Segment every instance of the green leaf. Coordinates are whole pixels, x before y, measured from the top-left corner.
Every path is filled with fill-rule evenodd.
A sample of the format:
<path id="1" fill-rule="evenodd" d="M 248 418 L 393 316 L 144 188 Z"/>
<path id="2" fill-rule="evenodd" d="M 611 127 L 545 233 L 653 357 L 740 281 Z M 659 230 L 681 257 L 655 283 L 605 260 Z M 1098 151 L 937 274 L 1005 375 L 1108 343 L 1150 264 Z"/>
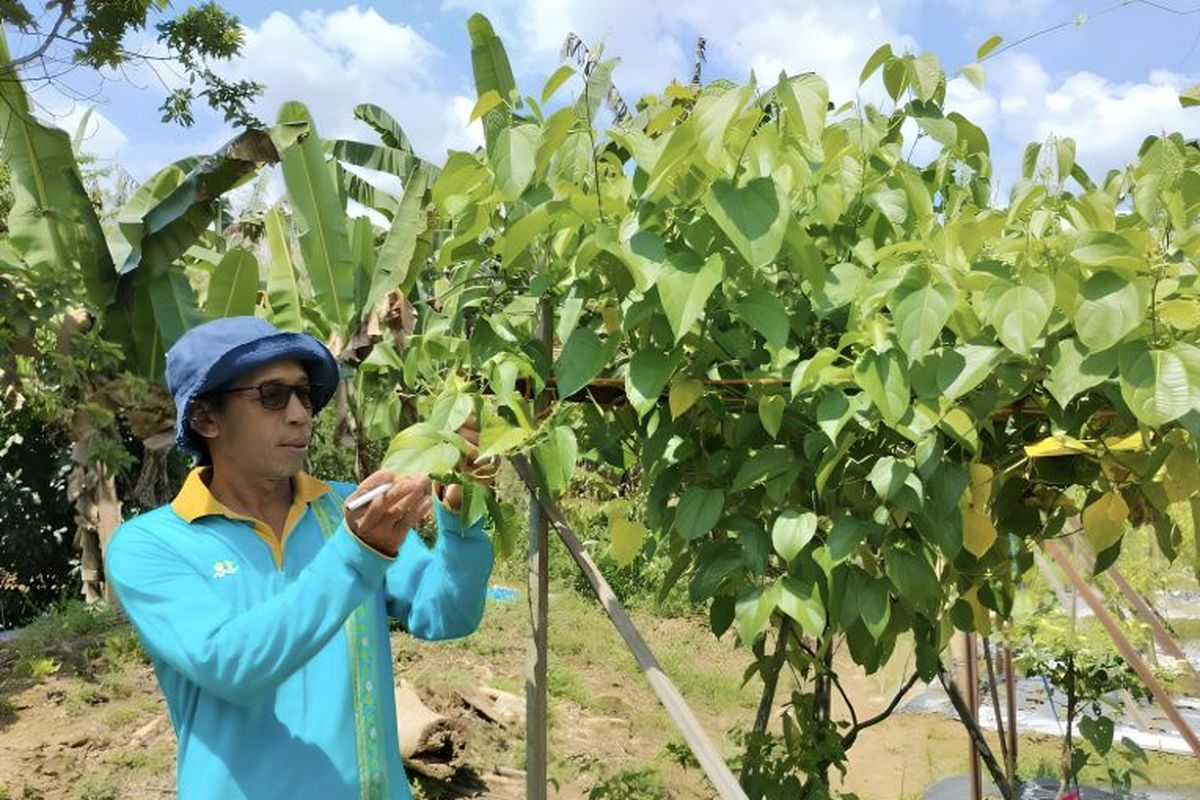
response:
<path id="1" fill-rule="evenodd" d="M 735 605 L 735 618 L 738 635 L 743 644 L 750 645 L 763 633 L 780 596 L 780 592 L 777 586 L 767 590 L 755 589 L 749 590 L 740 595 Z"/>
<path id="2" fill-rule="evenodd" d="M 469 123 L 481 118 L 505 102 L 498 92 L 494 90 L 490 90 L 479 96 L 468 118 Z"/>
<path id="3" fill-rule="evenodd" d="M 1043 384 L 1062 408 L 1079 394 L 1106 381 L 1111 377 L 1117 366 L 1117 350 L 1113 349 L 1098 353 L 1090 353 L 1074 338 L 1068 338 L 1057 343 L 1051 353 L 1049 360 L 1049 374 Z"/>
<path id="4" fill-rule="evenodd" d="M 858 548 L 875 526 L 873 523 L 851 516 L 843 515 L 835 518 L 827 540 L 827 548 L 830 556 L 834 563 L 839 563 L 850 557 Z"/>
<path id="5" fill-rule="evenodd" d="M 785 562 L 790 564 L 816 534 L 818 520 L 814 513 L 807 511 L 801 512 L 790 509 L 783 512 L 776 518 L 772 530 L 772 543 L 775 550 Z"/>
<path id="6" fill-rule="evenodd" d="M 502 41 L 495 33 L 489 20 L 483 14 L 475 13 L 468 19 L 467 26 L 472 48 L 471 52 L 473 72 L 477 96 L 481 97 L 494 90 L 501 98 L 511 98 L 517 89 L 509 60 Z M 490 147 L 500 131 L 508 126 L 511 118 L 511 111 L 505 103 L 484 114 L 485 143 Z"/>
<path id="7" fill-rule="evenodd" d="M 704 395 L 705 389 L 702 381 L 686 376 L 679 376 L 671 380 L 669 391 L 669 403 L 672 419 L 676 419 L 684 414 L 688 410 Z"/>
<path id="8" fill-rule="evenodd" d="M 551 492 L 556 494 L 563 491 L 569 484 L 575 472 L 578 456 L 578 444 L 574 431 L 568 426 L 556 426 L 550 433 L 545 440 L 537 445 L 533 452 L 535 461 L 546 481 L 547 487 Z"/>
<path id="9" fill-rule="evenodd" d="M 1112 747 L 1114 735 L 1114 724 L 1113 720 L 1105 716 L 1092 717 L 1084 715 L 1079 718 L 1079 728 L 1082 735 L 1097 751 L 1102 757 L 1107 755 Z"/>
<path id="10" fill-rule="evenodd" d="M 667 354 L 657 350 L 646 348 L 635 353 L 631 359 L 626 378 L 626 392 L 633 407 L 639 416 L 643 416 L 657 404 L 674 368 L 674 362 Z"/>
<path id="11" fill-rule="evenodd" d="M 562 65 L 555 71 L 545 83 L 541 96 L 541 101 L 543 105 L 547 102 L 566 81 L 576 74 L 574 69 L 567 65 Z"/>
<path id="12" fill-rule="evenodd" d="M 374 309 L 391 291 L 396 290 L 406 293 L 415 282 L 422 265 L 415 262 L 422 236 L 427 233 L 428 219 L 426 200 L 429 176 L 428 169 L 422 164 L 405 185 L 403 197 L 398 206 L 386 237 L 379 248 L 373 275 L 365 305 L 366 310 Z"/>
<path id="13" fill-rule="evenodd" d="M 813 142 L 819 142 L 824 131 L 829 103 L 829 90 L 826 81 L 814 73 L 805 73 L 785 80 L 779 87 L 777 92 L 791 121 L 798 124 L 801 136 Z"/>
<path id="14" fill-rule="evenodd" d="M 1179 98 L 1181 106 L 1185 108 L 1200 106 L 1200 83 L 1197 84 L 1185 90 L 1180 94 Z"/>
<path id="15" fill-rule="evenodd" d="M 899 345 L 912 362 L 923 358 L 938 339 L 953 310 L 956 300 L 956 292 L 951 285 L 944 283 L 929 284 L 929 274 L 921 272 L 914 280 L 905 279 L 893 293 L 893 320 Z"/>
<path id="16" fill-rule="evenodd" d="M 885 570 L 888 577 L 896 587 L 901 598 L 916 607 L 925 610 L 931 610 L 937 607 L 941 596 L 940 584 L 936 574 L 925 556 L 907 549 L 892 547 L 885 552 Z"/>
<path id="17" fill-rule="evenodd" d="M 715 527 L 722 514 L 725 498 L 724 492 L 718 489 L 692 487 L 687 490 L 682 497 L 676 510 L 675 527 L 685 539 L 694 540 L 707 534 Z"/>
<path id="18" fill-rule="evenodd" d="M 1146 316 L 1146 304 L 1137 285 L 1122 274 L 1108 270 L 1098 270 L 1080 286 L 1081 297 L 1074 319 L 1076 332 L 1079 340 L 1089 350 L 1095 352 L 1107 350 L 1140 325 Z"/>
<path id="19" fill-rule="evenodd" d="M 944 82 L 944 74 L 936 56 L 932 54 L 924 54 L 911 59 L 910 72 L 915 93 L 921 100 L 928 101 L 934 98 L 939 88 Z"/>
<path id="20" fill-rule="evenodd" d="M 860 74 L 860 86 L 866 82 L 885 62 L 894 57 L 892 49 L 890 44 L 883 44 L 874 51 L 865 64 Z"/>
<path id="21" fill-rule="evenodd" d="M 612 74 L 620 59 L 613 58 L 600 62 L 593 67 L 585 82 L 585 91 L 581 92 L 577 99 L 575 110 L 577 118 L 589 126 L 593 123 L 600 106 L 607 97 L 613 85 Z"/>
<path id="22" fill-rule="evenodd" d="M 246 316 L 253 315 L 256 307 L 259 287 L 259 265 L 253 254 L 242 248 L 233 248 L 225 253 L 212 275 L 204 311 L 206 316 L 211 319 L 233 316 Z"/>
<path id="23" fill-rule="evenodd" d="M 987 299 L 990 303 L 989 320 L 996 331 L 999 339 L 1007 348 L 1023 355 L 1029 355 L 1042 333 L 1053 309 L 1055 291 L 1053 283 L 1047 275 L 1040 273 L 1029 274 L 1019 285 L 998 279 L 987 292 Z"/>
<path id="24" fill-rule="evenodd" d="M 795 455 L 789 448 L 782 446 L 774 446 L 759 450 L 742 465 L 735 477 L 732 487 L 733 492 L 740 491 L 760 482 L 777 476 L 788 470 L 795 462 Z"/>
<path id="25" fill-rule="evenodd" d="M 354 109 L 355 118 L 363 121 L 379 135 L 385 146 L 391 149 L 412 154 L 413 150 L 411 143 L 399 124 L 387 111 L 378 105 L 368 103 L 357 105 Z M 365 167 L 369 164 L 360 164 Z"/>
<path id="26" fill-rule="evenodd" d="M 986 74 L 984 69 L 979 63 L 973 63 L 962 66 L 962 74 L 976 89 L 983 90 L 986 82 Z"/>
<path id="27" fill-rule="evenodd" d="M 920 480 L 916 474 L 913 465 L 905 461 L 901 461 L 892 456 L 886 456 L 876 461 L 874 466 L 868 476 L 868 480 L 881 500 L 895 504 L 913 513 L 919 511 L 923 505 L 924 497 L 924 489 Z"/>
<path id="28" fill-rule="evenodd" d="M 1118 365 L 1122 397 L 1140 422 L 1152 427 L 1161 426 L 1178 418 L 1196 407 L 1200 392 L 1200 348 L 1179 341 L 1163 349 L 1150 349 L 1145 342 L 1135 341 L 1123 345 L 1118 351 Z"/>
<path id="29" fill-rule="evenodd" d="M 695 270 L 686 269 L 674 262 L 668 262 L 664 270 L 655 281 L 660 301 L 672 330 L 677 344 L 699 319 L 703 313 L 708 299 L 714 290 L 720 283 L 724 274 L 724 261 L 720 254 L 713 254 Z"/>
<path id="30" fill-rule="evenodd" d="M 760 268 L 771 262 L 781 250 L 790 209 L 787 195 L 771 176 L 765 176 L 750 180 L 745 186 L 738 188 L 732 181 L 723 178 L 713 182 L 703 199 L 705 209 L 752 268 Z"/>
<path id="31" fill-rule="evenodd" d="M 896 351 L 890 350 L 881 354 L 870 351 L 864 352 L 854 367 L 854 380 L 870 398 L 884 420 L 890 426 L 894 426 L 908 410 L 910 405 L 910 387 L 900 358 Z"/>
<path id="32" fill-rule="evenodd" d="M 759 289 L 747 296 L 738 303 L 737 311 L 742 320 L 762 334 L 769 344 L 777 349 L 786 346 L 790 324 L 788 315 L 782 303 L 775 294 L 765 289 Z"/>
<path id="33" fill-rule="evenodd" d="M 780 583 L 780 592 L 778 602 L 778 609 L 796 621 L 807 635 L 817 638 L 823 636 L 826 625 L 826 613 L 819 589 L 815 583 L 803 581 L 793 577 L 784 577 Z"/>
<path id="34" fill-rule="evenodd" d="M 300 144 L 287 150 L 283 155 L 283 176 L 295 214 L 295 219 L 299 232 L 300 250 L 320 308 L 336 332 L 347 333 L 354 311 L 355 267 L 352 260 L 344 207 L 326 162 L 308 111 L 301 103 L 288 102 L 281 107 L 278 117 L 280 123 L 298 122 L 308 124 L 311 132 Z"/>
<path id="35" fill-rule="evenodd" d="M 154 272 L 150 275 L 147 282 L 155 321 L 166 348 L 170 347 L 188 330 L 202 322 L 193 290 L 181 267 Z"/>
<path id="36" fill-rule="evenodd" d="M 608 362 L 615 350 L 614 344 L 619 341 L 619 337 L 610 337 L 610 341 L 605 342 L 589 329 L 577 328 L 566 341 L 555 366 L 559 399 L 565 399 L 586 387 Z"/>
<path id="37" fill-rule="evenodd" d="M 977 60 L 981 60 L 985 58 L 1003 42 L 1002 37 L 994 34 L 982 43 L 977 50 Z"/>
<path id="38" fill-rule="evenodd" d="M 299 286 L 298 266 L 293 262 L 287 233 L 286 220 L 278 206 L 272 206 L 263 217 L 271 257 L 267 278 L 267 291 L 272 323 L 281 330 L 291 332 L 300 332 L 304 330 L 304 323 L 301 314 L 302 302 Z"/>
<path id="39" fill-rule="evenodd" d="M 497 135 L 492 146 L 489 150 L 489 155 L 496 177 L 496 187 L 502 199 L 511 201 L 519 198 L 529 184 L 534 172 L 534 157 L 537 149 L 539 132 L 538 125 L 524 124 L 502 129 Z"/>
<path id="40" fill-rule="evenodd" d="M 1158 303 L 1157 314 L 1159 320 L 1178 330 L 1185 331 L 1192 331 L 1200 326 L 1200 303 L 1193 299 L 1176 298 Z"/>
<path id="41" fill-rule="evenodd" d="M 648 531 L 645 525 L 639 522 L 629 520 L 620 515 L 610 519 L 609 531 L 612 555 L 619 567 L 625 567 L 633 562 L 641 550 L 647 536 Z"/>
<path id="42" fill-rule="evenodd" d="M 1146 268 L 1146 262 L 1143 254 L 1136 246 L 1123 236 L 1117 233 L 1105 231 L 1087 231 L 1077 235 L 1072 255 L 1075 259 L 1089 266 L 1107 266 L 1121 269 L 1140 270 Z"/>
<path id="43" fill-rule="evenodd" d="M 822 373 L 836 361 L 839 356 L 838 352 L 830 348 L 822 348 L 815 353 L 812 358 L 799 362 L 793 372 L 790 387 L 792 397 L 798 396 L 801 392 L 808 391 L 818 387 L 822 382 Z"/>
<path id="44" fill-rule="evenodd" d="M 908 203 L 907 196 L 903 190 L 883 186 L 872 191 L 866 195 L 867 204 L 879 211 L 883 216 L 895 225 L 902 225 L 908 217 Z"/>
<path id="45" fill-rule="evenodd" d="M 13 197 L 7 223 L 7 238 L 22 260 L 36 274 L 46 275 L 58 270 L 80 269 L 89 299 L 98 307 L 106 306 L 114 297 L 117 285 L 117 273 L 91 201 L 79 177 L 79 170 L 68 134 L 60 129 L 42 124 L 31 115 L 26 94 L 20 81 L 10 72 L 0 84 L 0 132 L 5 163 L 10 171 L 7 183 Z M 12 61 L 6 40 L 0 30 L 0 59 L 4 64 Z"/>
<path id="46" fill-rule="evenodd" d="M 460 459 L 460 450 L 446 434 L 428 423 L 416 423 L 397 434 L 392 440 L 381 464 L 382 468 L 389 469 L 399 476 L 410 475 L 424 475 L 435 476 L 444 475 L 454 470 Z"/>
<path id="47" fill-rule="evenodd" d="M 952 349 L 946 348 L 934 350 L 912 367 L 910 374 L 913 389 L 919 397 L 930 399 L 943 397 L 950 401 L 954 401 L 975 389 L 989 376 L 1004 351 L 1000 347 L 963 344 Z"/>
<path id="48" fill-rule="evenodd" d="M 763 427 L 772 438 L 777 438 L 782 422 L 783 414 L 787 404 L 783 396 L 775 394 L 761 396 L 758 403 L 758 414 Z"/>

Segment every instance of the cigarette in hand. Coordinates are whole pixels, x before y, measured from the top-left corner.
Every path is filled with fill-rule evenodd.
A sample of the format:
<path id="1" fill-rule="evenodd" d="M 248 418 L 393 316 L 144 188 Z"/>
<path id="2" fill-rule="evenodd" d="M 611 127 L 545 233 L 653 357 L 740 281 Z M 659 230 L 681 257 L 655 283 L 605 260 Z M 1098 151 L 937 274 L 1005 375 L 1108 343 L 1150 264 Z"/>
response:
<path id="1" fill-rule="evenodd" d="M 353 511 L 369 503 L 377 497 L 385 493 L 393 484 L 389 482 L 377 486 L 369 490 L 360 496 L 349 501 L 346 506 L 347 510 Z"/>

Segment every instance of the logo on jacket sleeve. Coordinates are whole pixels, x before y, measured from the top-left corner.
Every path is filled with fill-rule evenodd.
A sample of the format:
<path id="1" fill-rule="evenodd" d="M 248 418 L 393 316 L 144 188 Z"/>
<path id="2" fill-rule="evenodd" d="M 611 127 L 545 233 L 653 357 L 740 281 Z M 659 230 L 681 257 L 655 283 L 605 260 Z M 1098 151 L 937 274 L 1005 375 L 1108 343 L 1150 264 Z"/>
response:
<path id="1" fill-rule="evenodd" d="M 213 569 L 213 579 L 219 579 L 238 573 L 238 566 L 234 561 L 227 559 L 214 562 Z"/>

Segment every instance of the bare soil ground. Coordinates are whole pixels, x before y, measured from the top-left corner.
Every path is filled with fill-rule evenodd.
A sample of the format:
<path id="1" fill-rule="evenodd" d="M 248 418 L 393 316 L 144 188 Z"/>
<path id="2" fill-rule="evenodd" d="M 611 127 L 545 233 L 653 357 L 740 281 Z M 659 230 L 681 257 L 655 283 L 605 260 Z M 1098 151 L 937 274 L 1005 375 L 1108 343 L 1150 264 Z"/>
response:
<path id="1" fill-rule="evenodd" d="M 113 621 L 83 634 L 68 624 L 60 635 L 0 645 L 0 800 L 145 800 L 174 796 L 175 743 L 154 678 L 127 626 Z M 555 796 L 563 798 L 709 798 L 715 796 L 599 606 L 568 589 L 551 595 L 550 774 Z M 520 598 L 491 604 L 480 631 L 464 641 L 436 644 L 417 642 L 398 633 L 393 640 L 396 676 L 411 682 L 429 708 L 462 721 L 468 732 L 467 766 L 450 781 L 414 780 L 418 797 L 524 797 L 524 720 L 490 721 L 462 701 L 461 694 L 483 686 L 523 695 L 528 609 Z M 732 731 L 751 725 L 761 685 L 756 678 L 743 687 L 742 676 L 750 656 L 727 638 L 715 641 L 703 619 L 661 618 L 641 613 L 634 619 L 718 747 L 730 760 L 738 754 Z M 966 739 L 957 722 L 939 717 L 896 715 L 862 734 L 852 753 L 843 789 L 881 800 L 915 797 L 936 779 L 966 770 Z M 846 668 L 846 687 L 862 719 L 884 708 L 904 676 L 905 664 L 899 663 L 879 676 L 864 676 Z M 1025 763 L 1054 763 L 1054 742 L 1026 739 Z M 1186 774 L 1195 764 L 1166 759 L 1150 774 Z"/>

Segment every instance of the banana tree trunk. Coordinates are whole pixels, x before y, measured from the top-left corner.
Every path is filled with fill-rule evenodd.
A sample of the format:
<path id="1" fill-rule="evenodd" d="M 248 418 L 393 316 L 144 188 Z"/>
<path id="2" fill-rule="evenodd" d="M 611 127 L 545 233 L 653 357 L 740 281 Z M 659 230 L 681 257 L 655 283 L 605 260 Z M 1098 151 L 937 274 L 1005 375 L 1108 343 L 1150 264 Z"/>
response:
<path id="1" fill-rule="evenodd" d="M 76 530 L 74 544 L 80 552 L 81 562 L 82 594 L 86 602 L 90 604 L 103 600 L 114 601 L 104 579 L 103 564 L 103 553 L 111 536 L 121 521 L 121 506 L 117 495 L 114 477 L 107 466 L 99 462 L 93 463 L 91 458 L 99 435 L 93 420 L 85 412 L 76 412 L 72 422 L 72 459 L 75 466 L 69 478 L 68 496 L 75 509 Z"/>

